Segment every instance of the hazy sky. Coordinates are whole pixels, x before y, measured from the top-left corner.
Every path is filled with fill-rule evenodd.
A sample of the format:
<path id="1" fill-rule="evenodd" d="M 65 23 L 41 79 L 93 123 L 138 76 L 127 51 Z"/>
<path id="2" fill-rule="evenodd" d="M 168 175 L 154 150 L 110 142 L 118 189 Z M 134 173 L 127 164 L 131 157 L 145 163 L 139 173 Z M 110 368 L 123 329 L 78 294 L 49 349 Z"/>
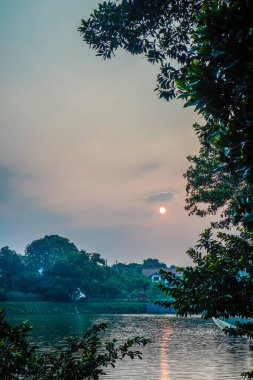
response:
<path id="1" fill-rule="evenodd" d="M 154 92 L 156 69 L 140 56 L 135 57 L 121 51 L 112 61 L 103 61 L 83 43 L 77 29 L 80 25 L 81 18 L 86 18 L 98 2 L 93 0 L 0 0 L 0 116 L 1 120 L 0 179 L 0 247 L 7 245 L 21 253 L 30 242 L 47 234 L 57 234 L 68 238 L 79 247 L 91 252 L 99 252 L 110 264 L 117 260 L 123 262 L 139 262 L 148 257 L 158 258 L 169 264 L 184 264 L 191 263 L 184 252 L 196 241 L 198 234 L 209 224 L 207 220 L 187 216 L 184 205 L 186 183 L 182 175 L 188 166 L 186 155 L 196 153 L 199 146 L 191 126 L 197 117 L 191 109 L 183 109 L 183 104 L 177 100 L 169 103 L 158 99 Z M 158 214 L 162 205 L 168 210 L 164 215 Z"/>

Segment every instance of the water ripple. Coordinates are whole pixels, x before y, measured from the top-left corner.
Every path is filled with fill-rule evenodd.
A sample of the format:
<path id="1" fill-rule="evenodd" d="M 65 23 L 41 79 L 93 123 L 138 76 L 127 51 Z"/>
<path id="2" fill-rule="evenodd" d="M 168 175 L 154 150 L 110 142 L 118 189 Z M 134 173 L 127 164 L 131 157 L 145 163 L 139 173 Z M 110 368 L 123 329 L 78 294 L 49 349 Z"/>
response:
<path id="1" fill-rule="evenodd" d="M 106 339 L 115 338 L 121 341 L 139 334 L 151 339 L 152 343 L 143 349 L 143 360 L 137 360 L 126 359 L 116 365 L 115 369 L 108 368 L 103 379 L 112 380 L 221 380 L 239 380 L 241 372 L 252 369 L 253 365 L 253 358 L 248 346 L 248 341 L 243 338 L 236 338 L 229 337 L 222 333 L 211 320 L 205 321 L 198 317 L 187 318 L 178 318 L 174 316 L 162 315 L 82 315 L 78 314 L 65 316 L 30 316 L 31 321 L 34 326 L 32 341 L 39 345 L 44 352 L 54 349 L 62 349 L 65 344 L 65 337 L 71 335 L 80 335 L 94 323 L 107 322 L 109 326 Z"/>

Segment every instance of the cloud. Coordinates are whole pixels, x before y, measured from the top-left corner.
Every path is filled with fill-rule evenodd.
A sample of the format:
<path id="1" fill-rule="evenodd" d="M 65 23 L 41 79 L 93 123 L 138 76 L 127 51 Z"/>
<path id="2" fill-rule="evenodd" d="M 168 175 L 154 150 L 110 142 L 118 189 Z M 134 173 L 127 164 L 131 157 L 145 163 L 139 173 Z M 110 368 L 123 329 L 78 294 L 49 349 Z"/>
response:
<path id="1" fill-rule="evenodd" d="M 177 193 L 173 191 L 165 191 L 163 192 L 155 193 L 147 195 L 145 198 L 147 202 L 153 203 L 168 202 L 172 200 Z"/>
<path id="2" fill-rule="evenodd" d="M 139 171 L 140 172 L 144 172 L 144 173 L 157 170 L 157 169 L 161 167 L 161 163 L 156 161 L 149 161 L 151 162 L 147 162 L 141 165 L 140 164 Z"/>

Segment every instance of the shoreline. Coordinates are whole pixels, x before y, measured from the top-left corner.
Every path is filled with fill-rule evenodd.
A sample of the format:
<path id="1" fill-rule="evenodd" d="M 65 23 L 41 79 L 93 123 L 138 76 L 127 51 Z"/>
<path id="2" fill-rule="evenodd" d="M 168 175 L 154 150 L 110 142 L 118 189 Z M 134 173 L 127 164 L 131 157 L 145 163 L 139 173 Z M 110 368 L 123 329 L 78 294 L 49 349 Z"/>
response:
<path id="1" fill-rule="evenodd" d="M 51 302 L 45 301 L 35 302 L 23 302 L 5 301 L 0 303 L 0 308 L 4 309 L 6 316 L 22 315 L 61 314 L 104 314 L 147 314 L 147 307 L 145 303 L 135 302 L 119 302 L 115 301 L 109 302 L 95 302 L 79 303 L 75 304 L 71 303 Z"/>

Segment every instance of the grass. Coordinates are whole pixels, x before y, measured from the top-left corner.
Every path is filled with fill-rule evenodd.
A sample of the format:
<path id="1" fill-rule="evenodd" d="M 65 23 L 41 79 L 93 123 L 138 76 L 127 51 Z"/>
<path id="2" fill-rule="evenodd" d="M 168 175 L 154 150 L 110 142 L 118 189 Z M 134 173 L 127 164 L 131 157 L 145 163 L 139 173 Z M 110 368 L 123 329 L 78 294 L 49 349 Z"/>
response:
<path id="1" fill-rule="evenodd" d="M 144 303 L 136 302 L 120 302 L 92 303 L 82 303 L 75 305 L 68 303 L 44 302 L 17 302 L 7 301 L 5 302 L 0 302 L 0 308 L 4 309 L 6 315 L 25 315 L 48 314 L 57 314 L 74 313 L 78 312 L 81 314 L 146 314 L 146 306 Z"/>

